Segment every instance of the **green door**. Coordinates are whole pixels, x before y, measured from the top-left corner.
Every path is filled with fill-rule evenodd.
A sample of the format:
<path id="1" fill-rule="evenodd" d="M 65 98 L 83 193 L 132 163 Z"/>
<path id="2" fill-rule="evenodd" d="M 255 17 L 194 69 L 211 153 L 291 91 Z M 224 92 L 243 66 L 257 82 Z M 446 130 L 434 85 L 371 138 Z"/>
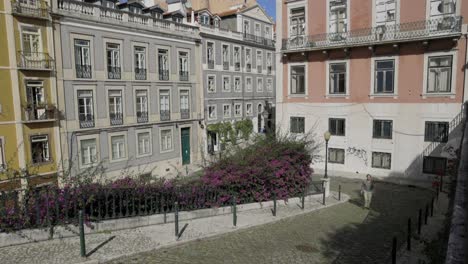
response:
<path id="1" fill-rule="evenodd" d="M 190 128 L 182 128 L 181 131 L 181 141 L 182 155 L 182 159 L 183 165 L 190 164 Z"/>

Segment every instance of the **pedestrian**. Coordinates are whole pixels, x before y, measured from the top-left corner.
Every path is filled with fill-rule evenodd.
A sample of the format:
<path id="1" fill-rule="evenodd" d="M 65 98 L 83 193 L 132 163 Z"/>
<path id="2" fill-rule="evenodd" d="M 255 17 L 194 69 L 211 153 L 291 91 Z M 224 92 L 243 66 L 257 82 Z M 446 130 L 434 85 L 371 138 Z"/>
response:
<path id="1" fill-rule="evenodd" d="M 374 188 L 374 185 L 372 177 L 370 174 L 367 174 L 366 179 L 362 184 L 361 189 L 361 194 L 363 195 L 364 199 L 364 207 L 368 209 L 369 209 L 371 202 L 373 192 Z"/>

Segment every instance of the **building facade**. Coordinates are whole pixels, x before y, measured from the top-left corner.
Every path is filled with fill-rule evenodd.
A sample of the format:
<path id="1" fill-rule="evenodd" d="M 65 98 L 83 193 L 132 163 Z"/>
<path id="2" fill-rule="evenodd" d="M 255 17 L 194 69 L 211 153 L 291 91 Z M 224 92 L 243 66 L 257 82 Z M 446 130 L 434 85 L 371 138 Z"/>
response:
<path id="1" fill-rule="evenodd" d="M 95 168 L 103 168 L 107 179 L 128 175 L 171 177 L 187 172 L 189 166 L 199 160 L 199 140 L 201 97 L 198 80 L 201 73 L 197 63 L 200 59 L 200 42 L 198 29 L 171 18 L 163 19 L 165 10 L 158 5 L 146 6 L 140 1 L 129 1 L 123 4 L 116 1 L 87 1 L 59 0 L 54 10 L 57 14 L 55 46 L 60 49 L 57 63 L 61 66 L 57 71 L 60 109 L 65 114 L 61 123 L 61 133 L 64 167 L 73 175 L 89 171 L 96 172 Z"/>
<path id="2" fill-rule="evenodd" d="M 468 16 L 468 2 L 457 0 L 330 0 L 308 1 L 299 0 L 295 1 L 277 1 L 277 33 L 282 42 L 277 44 L 278 81 L 277 98 L 277 124 L 284 131 L 300 135 L 309 132 L 316 135 L 319 142 L 324 142 L 321 135 L 328 130 L 331 134 L 327 158 L 329 174 L 362 176 L 368 173 L 378 176 L 422 180 L 426 180 L 432 175 L 443 174 L 459 145 L 459 128 L 462 104 L 466 99 L 466 25 L 461 16 Z M 324 172 L 325 158 L 313 165 L 320 172 Z"/>
<path id="3" fill-rule="evenodd" d="M 2 49 L 0 51 L 0 76 L 1 84 L 0 107 L 0 189 L 17 189 L 29 186 L 38 186 L 50 182 L 55 182 L 59 163 L 61 159 L 60 152 L 58 121 L 54 50 L 52 43 L 53 33 L 51 15 L 51 3 L 45 0 L 27 1 L 17 1 L 1 0 L 0 5 L 0 41 Z M 35 175 L 32 177 L 22 177 L 27 175 Z"/>

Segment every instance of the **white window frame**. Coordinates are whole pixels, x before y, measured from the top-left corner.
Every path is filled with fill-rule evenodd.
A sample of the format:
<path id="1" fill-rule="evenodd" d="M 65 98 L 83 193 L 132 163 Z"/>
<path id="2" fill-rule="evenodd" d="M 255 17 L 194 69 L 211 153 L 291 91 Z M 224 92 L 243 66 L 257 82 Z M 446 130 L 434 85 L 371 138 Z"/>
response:
<path id="1" fill-rule="evenodd" d="M 244 34 L 251 34 L 252 30 L 251 32 L 251 24 L 249 20 L 243 20 L 242 26 L 242 30 Z M 245 28 L 246 23 L 248 26 L 248 31 L 246 32 L 245 30 L 246 26 Z"/>
<path id="2" fill-rule="evenodd" d="M 267 78 L 266 81 L 266 91 L 269 91 L 270 92 L 274 90 L 273 87 L 273 78 Z"/>
<path id="3" fill-rule="evenodd" d="M 207 92 L 208 93 L 216 93 L 216 85 L 217 87 L 216 82 L 216 75 L 214 74 L 208 74 L 206 78 Z M 210 77 L 213 77 L 213 84 L 214 88 L 213 91 L 210 91 L 209 88 L 209 81 Z"/>
<path id="4" fill-rule="evenodd" d="M 105 67 L 105 72 L 107 73 L 108 71 L 108 67 L 112 65 L 108 65 L 107 49 L 107 45 L 111 44 L 116 45 L 118 45 L 118 64 L 114 65 L 114 67 L 120 67 L 122 74 L 123 70 L 122 66 L 123 64 L 123 45 L 122 41 L 109 39 L 105 39 L 104 41 L 104 45 Z M 106 75 L 106 79 L 108 79 L 107 76 L 108 78 L 107 74 Z M 133 56 L 133 52 L 132 50 L 132 54 Z"/>
<path id="5" fill-rule="evenodd" d="M 350 10 L 351 0 L 344 0 L 347 2 L 346 5 L 346 19 L 347 21 L 346 32 L 349 32 L 351 27 L 351 23 Z M 332 0 L 327 0 L 326 3 L 326 33 L 330 33 L 330 1 L 334 1 Z"/>
<path id="6" fill-rule="evenodd" d="M 242 103 L 235 103 L 234 106 L 234 117 L 242 117 Z M 239 114 L 236 113 L 236 109 L 237 105 L 239 108 Z"/>
<path id="7" fill-rule="evenodd" d="M 227 75 L 223 75 L 222 78 L 222 92 L 231 92 L 231 82 L 232 84 L 231 76 Z M 224 81 L 226 77 L 229 81 L 228 89 L 226 89 L 225 90 Z"/>
<path id="8" fill-rule="evenodd" d="M 72 43 L 73 47 L 70 51 L 71 60 L 72 62 L 73 78 L 76 79 L 80 80 L 81 79 L 77 78 L 76 70 L 76 66 L 77 62 L 75 60 L 75 40 L 82 40 L 89 41 L 89 57 L 90 55 L 89 61 L 91 68 L 91 79 L 96 79 L 94 65 L 95 65 L 94 50 L 94 38 L 93 36 L 77 34 L 70 34 L 70 38 L 69 39 L 70 43 Z M 106 64 L 104 65 L 107 65 L 107 61 Z"/>
<path id="9" fill-rule="evenodd" d="M 253 116 L 253 103 L 246 103 L 245 106 L 246 109 L 245 110 L 246 116 Z M 250 105 L 251 109 L 250 114 L 249 111 L 247 111 L 248 107 L 246 106 Z"/>
<path id="10" fill-rule="evenodd" d="M 296 1 L 287 3 L 287 34 L 288 38 L 291 37 L 291 31 L 290 33 L 291 23 L 290 15 L 292 9 L 304 8 L 305 14 L 305 24 L 304 31 L 307 36 L 308 32 L 308 10 L 307 5 L 308 7 L 308 1 L 304 0 L 300 1 Z"/>
<path id="11" fill-rule="evenodd" d="M 51 142 L 51 138 L 49 134 L 34 134 L 36 135 L 31 135 L 29 136 L 30 150 L 31 158 L 31 162 L 33 166 L 39 166 L 45 163 L 48 163 L 52 161 L 52 154 L 51 156 L 52 149 Z M 32 147 L 33 139 L 36 137 L 45 137 L 47 142 L 46 155 L 47 153 L 47 160 L 40 162 L 34 163 L 33 160 L 33 145 Z"/>
<path id="12" fill-rule="evenodd" d="M 371 77 L 370 88 L 371 86 L 370 93 L 370 97 L 371 99 L 377 97 L 392 97 L 397 98 L 398 94 L 399 72 L 399 56 L 383 56 L 381 57 L 372 57 L 371 60 Z M 392 93 L 375 93 L 375 67 L 376 61 L 380 61 L 382 60 L 394 60 L 394 92 Z"/>
<path id="13" fill-rule="evenodd" d="M 377 26 L 377 22 L 376 18 L 377 14 L 376 5 L 376 0 L 372 0 L 372 26 L 375 27 Z M 395 6 L 396 4 L 395 13 L 395 24 L 399 24 L 400 22 L 400 0 L 395 0 Z"/>
<path id="14" fill-rule="evenodd" d="M 119 162 L 123 161 L 128 160 L 128 148 L 127 133 L 125 132 L 121 132 L 117 133 L 110 133 L 108 134 L 109 150 L 109 162 L 112 163 Z M 112 154 L 113 154 L 112 149 L 112 137 L 116 137 L 119 136 L 123 136 L 124 138 L 125 154 L 125 158 L 113 159 Z"/>
<path id="15" fill-rule="evenodd" d="M 328 60 L 326 63 L 326 98 L 333 97 L 344 97 L 349 100 L 350 92 L 350 63 L 349 59 L 345 59 L 347 60 Z M 345 63 L 346 67 L 346 90 L 344 94 L 330 94 L 330 64 L 336 64 L 338 63 Z"/>
<path id="16" fill-rule="evenodd" d="M 190 50 L 186 49 L 177 49 L 177 76 L 179 76 L 181 71 L 181 67 L 180 60 L 181 56 L 180 55 L 181 52 L 185 52 L 187 57 L 187 68 L 186 70 L 188 74 L 189 82 L 190 80 L 191 71 L 190 73 L 191 64 L 190 55 L 191 57 Z"/>
<path id="17" fill-rule="evenodd" d="M 136 66 L 135 55 L 135 51 L 136 47 L 140 47 L 145 49 L 144 58 L 144 68 L 141 69 L 146 69 L 146 75 L 147 79 L 143 81 L 147 81 L 149 78 L 149 72 L 148 49 L 148 44 L 144 43 L 133 42 L 132 45 L 133 54 L 132 59 L 132 70 L 135 80 L 135 71 L 134 73 Z"/>
<path id="18" fill-rule="evenodd" d="M 255 59 L 256 63 L 256 67 L 255 67 L 258 74 L 262 74 L 265 69 L 263 61 L 264 55 L 263 57 L 264 53 L 263 50 L 256 50 L 256 55 Z M 258 61 L 258 56 L 260 54 L 261 56 L 260 65 Z M 262 70 L 260 71 L 258 71 L 258 66 L 261 66 Z"/>
<path id="19" fill-rule="evenodd" d="M 241 76 L 234 76 L 234 81 L 233 83 L 234 87 L 233 91 L 234 89 L 234 92 L 242 92 L 242 80 Z M 239 80 L 239 87 L 237 90 L 236 87 L 236 80 Z"/>
<path id="20" fill-rule="evenodd" d="M 87 136 L 80 136 L 77 138 L 78 144 L 78 148 L 79 154 L 78 152 L 79 167 L 82 169 L 92 167 L 95 165 L 99 164 L 100 158 L 100 150 L 99 135 L 89 135 Z M 93 163 L 87 164 L 83 164 L 82 155 L 82 147 L 81 142 L 84 140 L 91 140 L 94 139 L 96 143 L 96 161 Z"/>
<path id="21" fill-rule="evenodd" d="M 232 118 L 232 109 L 231 104 L 223 104 L 223 119 L 228 119 Z M 227 116 L 225 112 L 225 107 L 227 106 L 229 110 L 229 116 Z"/>
<path id="22" fill-rule="evenodd" d="M 169 101 L 169 109 L 168 109 L 171 115 L 172 115 L 172 92 L 171 88 L 162 87 L 158 89 L 158 105 L 158 113 L 160 114 L 162 109 L 161 106 L 161 93 L 167 91 L 169 96 L 168 103 Z"/>
<path id="23" fill-rule="evenodd" d="M 254 22 L 254 33 L 253 35 L 257 37 L 262 37 L 262 28 L 260 23 L 256 22 Z M 258 33 L 257 31 L 257 25 L 259 29 Z"/>
<path id="24" fill-rule="evenodd" d="M 245 91 L 248 92 L 253 92 L 253 78 L 251 76 L 247 76 L 245 79 Z M 250 81 L 250 86 L 246 85 L 248 84 L 247 80 L 249 79 Z"/>
<path id="25" fill-rule="evenodd" d="M 221 66 L 224 71 L 228 71 L 230 70 L 231 62 L 231 45 L 228 43 L 222 42 L 221 45 L 221 60 L 222 64 Z M 224 46 L 227 46 L 227 53 L 228 51 L 227 57 L 227 61 L 229 66 L 228 70 L 224 70 L 224 61 L 225 63 L 224 56 Z"/>
<path id="26" fill-rule="evenodd" d="M 235 69 L 236 59 L 235 52 L 236 48 L 237 48 L 239 52 L 238 55 L 239 57 L 237 62 L 238 62 L 240 66 L 239 68 L 241 68 L 242 64 L 242 51 L 241 47 L 237 45 L 233 45 L 233 59 L 234 71 Z"/>
<path id="27" fill-rule="evenodd" d="M 178 88 L 179 96 L 179 109 L 181 112 L 182 108 L 182 102 L 181 100 L 182 92 L 186 92 L 188 96 L 188 109 L 190 114 L 191 110 L 192 103 L 190 99 L 191 99 L 191 92 L 189 87 Z"/>
<path id="28" fill-rule="evenodd" d="M 452 50 L 448 52 L 435 52 L 425 53 L 424 56 L 423 80 L 422 95 L 423 99 L 431 97 L 450 97 L 451 99 L 455 98 L 457 93 L 456 88 L 457 88 L 456 84 L 458 68 L 457 66 L 458 64 L 457 52 Z M 452 75 L 450 91 L 452 92 L 447 93 L 445 92 L 441 93 L 427 93 L 428 79 L 428 69 L 429 57 L 438 57 L 440 56 L 452 56 Z"/>
<path id="29" fill-rule="evenodd" d="M 207 114 L 208 120 L 217 120 L 217 105 L 208 105 L 207 110 Z M 209 115 L 210 111 L 210 107 L 212 107 L 214 110 L 214 117 L 210 117 L 210 113 Z"/>
<path id="30" fill-rule="evenodd" d="M 160 127 L 159 130 L 159 141 L 160 153 L 168 153 L 174 151 L 174 130 L 172 126 L 171 127 L 167 127 L 167 126 L 165 127 Z M 162 145 L 163 140 L 162 139 L 162 132 L 166 130 L 170 130 L 171 132 L 171 148 L 166 150 L 163 150 Z"/>
<path id="31" fill-rule="evenodd" d="M 167 52 L 167 69 L 169 77 L 170 78 L 166 81 L 170 81 L 171 79 L 171 57 L 172 59 L 171 52 L 171 47 L 167 46 L 157 46 L 156 49 L 156 66 L 157 80 L 160 81 L 159 72 L 160 67 L 159 58 L 159 50 L 166 50 Z M 178 75 L 180 73 L 177 73 L 177 74 Z M 165 68 L 162 69 L 165 70 Z M 178 67 L 177 70 L 178 71 Z"/>
<path id="32" fill-rule="evenodd" d="M 141 87 L 136 86 L 138 87 L 134 87 L 134 106 L 135 116 L 137 116 L 137 112 L 139 111 L 138 107 L 138 103 L 137 98 L 138 100 L 137 93 L 139 91 L 146 91 L 146 99 L 147 97 L 146 108 L 147 114 L 149 120 L 150 110 L 150 103 L 151 101 L 150 96 L 150 92 L 148 87 Z"/>
<path id="33" fill-rule="evenodd" d="M 150 128 L 146 129 L 140 129 L 136 130 L 135 135 L 136 145 L 136 149 L 137 155 L 135 155 L 139 158 L 142 157 L 151 156 L 153 152 L 152 147 L 152 129 Z M 139 135 L 142 134 L 147 134 L 145 133 L 149 133 L 149 152 L 147 153 L 140 153 L 139 139 Z"/>
<path id="34" fill-rule="evenodd" d="M 264 81 L 263 77 L 257 77 L 256 80 L 256 91 L 259 92 L 264 92 Z M 261 86 L 259 85 L 259 81 L 261 81 L 260 84 L 261 82 Z"/>
<path id="35" fill-rule="evenodd" d="M 206 50 L 206 64 L 208 65 L 209 58 L 208 57 L 208 44 L 212 44 L 213 50 L 213 55 L 212 53 L 214 65 L 216 65 L 216 47 L 215 42 L 211 41 L 210 41 L 205 42 L 207 43 Z M 207 67 L 208 69 L 208 66 Z"/>
<path id="36" fill-rule="evenodd" d="M 288 97 L 306 97 L 307 99 L 308 93 L 308 63 L 289 63 L 288 66 L 288 75 L 287 73 L 288 79 Z M 304 66 L 305 70 L 305 81 L 304 79 L 305 85 L 305 93 L 303 94 L 292 94 L 291 91 L 291 68 L 295 66 Z"/>
<path id="37" fill-rule="evenodd" d="M 372 170 L 373 169 L 381 170 L 385 170 L 387 171 L 392 169 L 394 161 L 394 157 L 393 153 L 385 151 L 375 150 L 374 149 L 371 153 L 371 159 L 370 161 Z M 374 157 L 373 159 L 374 154 L 379 154 L 381 153 L 386 154 L 390 154 L 390 166 L 389 168 L 381 167 L 374 167 Z"/>
<path id="38" fill-rule="evenodd" d="M 435 0 L 426 0 L 426 20 L 431 19 L 431 9 L 430 11 L 431 6 L 431 2 Z M 461 12 L 461 4 L 462 0 L 456 0 L 456 4 L 454 16 L 460 16 Z"/>
<path id="39" fill-rule="evenodd" d="M 253 61 L 253 57 L 252 59 L 253 54 L 252 52 L 252 48 L 245 48 L 244 53 L 245 51 L 245 63 L 244 67 L 246 68 L 244 70 L 246 73 L 247 69 L 247 64 L 249 64 L 249 62 L 247 60 L 247 50 L 251 51 L 250 52 L 250 62 L 251 70 L 252 72 Z"/>
<path id="40" fill-rule="evenodd" d="M 76 128 L 80 128 L 79 111 L 79 103 L 78 101 L 79 97 L 78 95 L 80 91 L 91 91 L 92 97 L 92 114 L 91 112 L 96 127 L 97 118 L 96 111 L 97 107 L 96 96 L 96 86 L 92 85 L 93 86 L 83 85 L 76 85 L 78 86 L 74 86 L 74 95 L 76 96 L 75 101 L 76 105 L 75 110 L 75 114 Z M 106 106 L 108 109 L 107 104 L 106 102 Z M 108 111 L 107 109 L 106 112 Z"/>
<path id="41" fill-rule="evenodd" d="M 292 116 L 289 116 L 289 125 L 288 130 L 291 134 L 296 135 L 302 135 L 306 133 L 306 117 L 302 115 L 296 115 Z M 303 118 L 304 122 L 304 131 L 302 132 L 295 132 L 291 131 L 292 123 L 293 122 L 291 122 L 293 118 Z"/>
<path id="42" fill-rule="evenodd" d="M 26 28 L 33 29 L 37 31 L 37 33 L 29 34 L 38 36 L 39 41 L 38 44 L 38 52 L 44 52 L 42 42 L 43 41 L 42 36 L 42 32 L 41 27 L 39 27 L 35 25 L 19 23 L 20 37 L 21 52 L 22 51 L 24 51 L 23 34 Z"/>
<path id="43" fill-rule="evenodd" d="M 106 87 L 107 92 L 107 96 L 106 100 L 107 104 L 107 110 L 109 121 L 111 118 L 110 107 L 109 103 L 110 105 L 109 99 L 110 101 L 110 92 L 113 91 L 120 91 L 121 95 L 121 111 L 123 121 L 125 118 L 125 96 L 124 89 L 120 87 Z"/>

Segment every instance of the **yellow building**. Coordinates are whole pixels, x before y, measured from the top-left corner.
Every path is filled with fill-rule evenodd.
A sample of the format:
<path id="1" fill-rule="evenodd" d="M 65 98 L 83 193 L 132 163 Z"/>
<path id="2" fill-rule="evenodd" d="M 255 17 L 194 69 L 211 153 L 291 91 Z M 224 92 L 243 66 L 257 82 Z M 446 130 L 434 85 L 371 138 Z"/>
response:
<path id="1" fill-rule="evenodd" d="M 50 2 L 42 0 L 0 0 L 0 189 L 14 189 L 41 185 L 46 183 L 55 182 L 60 160 L 59 127 L 58 129 L 60 113 L 56 109 L 56 87 L 52 21 L 50 11 Z M 30 177 L 21 177 L 26 175 L 33 175 Z"/>

